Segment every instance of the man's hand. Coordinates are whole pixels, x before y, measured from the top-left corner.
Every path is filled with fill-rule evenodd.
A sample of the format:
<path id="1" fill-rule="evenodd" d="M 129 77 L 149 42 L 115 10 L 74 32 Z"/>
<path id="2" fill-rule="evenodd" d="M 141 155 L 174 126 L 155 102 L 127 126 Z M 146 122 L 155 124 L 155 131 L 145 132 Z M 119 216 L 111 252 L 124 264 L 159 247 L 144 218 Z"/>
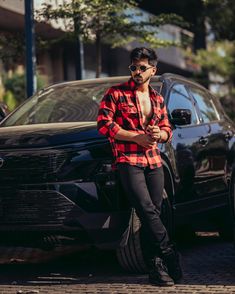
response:
<path id="1" fill-rule="evenodd" d="M 154 125 L 155 126 L 148 125 L 146 131 L 152 138 L 155 141 L 159 141 L 157 140 L 161 139 L 161 131 L 159 127 Z"/>
<path id="2" fill-rule="evenodd" d="M 150 135 L 146 134 L 140 134 L 135 136 L 133 141 L 137 143 L 139 145 L 143 147 L 148 149 L 153 147 L 156 143 L 156 140 L 151 137 Z"/>

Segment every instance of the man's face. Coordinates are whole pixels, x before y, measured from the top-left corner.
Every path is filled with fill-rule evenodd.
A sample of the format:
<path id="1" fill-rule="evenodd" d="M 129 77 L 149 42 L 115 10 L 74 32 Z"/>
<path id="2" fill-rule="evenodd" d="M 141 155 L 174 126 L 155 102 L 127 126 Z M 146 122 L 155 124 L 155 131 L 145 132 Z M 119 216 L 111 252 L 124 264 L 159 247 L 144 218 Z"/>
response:
<path id="1" fill-rule="evenodd" d="M 147 82 L 151 77 L 155 75 L 156 71 L 156 67 L 151 65 L 148 63 L 148 59 L 146 58 L 147 59 L 142 59 L 134 61 L 132 63 L 129 67 L 131 74 L 131 75 L 133 79 L 137 85 L 141 85 Z"/>

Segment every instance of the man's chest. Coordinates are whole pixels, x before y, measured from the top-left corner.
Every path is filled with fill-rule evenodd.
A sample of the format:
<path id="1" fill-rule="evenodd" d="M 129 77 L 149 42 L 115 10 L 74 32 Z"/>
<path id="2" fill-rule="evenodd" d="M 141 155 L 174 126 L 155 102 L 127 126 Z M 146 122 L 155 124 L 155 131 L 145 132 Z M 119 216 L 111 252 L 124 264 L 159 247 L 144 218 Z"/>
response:
<path id="1" fill-rule="evenodd" d="M 152 115 L 153 111 L 153 107 L 149 94 L 145 94 L 139 93 L 137 95 L 137 100 L 138 98 L 137 102 L 139 102 L 139 106 L 143 116 L 146 117 L 150 117 Z"/>
<path id="2" fill-rule="evenodd" d="M 123 94 L 118 97 L 116 105 L 117 109 L 128 108 L 136 111 L 142 112 L 143 115 L 147 115 L 152 112 L 153 112 L 158 108 L 158 104 L 157 99 L 156 99 L 152 97 L 151 98 L 149 94 L 140 94 L 138 93 L 130 95 L 129 93 L 127 94 L 121 93 Z"/>
<path id="3" fill-rule="evenodd" d="M 120 94 L 117 100 L 116 104 L 115 121 L 120 125 L 126 128 L 141 129 L 145 129 L 146 125 L 151 122 L 151 124 L 155 124 L 155 123 L 158 118 L 158 104 L 157 97 L 151 97 L 150 95 L 146 95 L 139 96 L 138 93 L 129 92 L 128 94 L 124 93 L 118 93 Z"/>

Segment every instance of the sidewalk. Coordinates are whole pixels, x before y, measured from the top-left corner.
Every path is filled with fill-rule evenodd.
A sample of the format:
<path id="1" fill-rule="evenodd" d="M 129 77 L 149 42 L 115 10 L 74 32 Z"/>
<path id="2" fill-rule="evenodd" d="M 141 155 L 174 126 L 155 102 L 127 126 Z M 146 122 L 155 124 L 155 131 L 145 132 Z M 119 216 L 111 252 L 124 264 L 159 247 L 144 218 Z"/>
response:
<path id="1" fill-rule="evenodd" d="M 165 288 L 148 285 L 148 275 L 135 275 L 125 274 L 116 263 L 115 256 L 102 254 L 99 256 L 85 256 L 78 261 L 73 260 L 57 262 L 38 266 L 21 267 L 21 265 L 1 266 L 0 289 L 0 294 L 13 294 L 19 293 L 26 294 L 48 294 L 61 294 L 96 293 L 109 294 L 114 293 L 119 294 L 142 293 L 185 293 L 189 294 L 198 293 L 235 293 L 235 250 L 232 244 L 227 242 L 223 242 L 217 237 L 200 238 L 192 245 L 181 246 L 180 251 L 182 255 L 182 261 L 184 273 L 184 278 L 181 283 L 172 287 Z"/>

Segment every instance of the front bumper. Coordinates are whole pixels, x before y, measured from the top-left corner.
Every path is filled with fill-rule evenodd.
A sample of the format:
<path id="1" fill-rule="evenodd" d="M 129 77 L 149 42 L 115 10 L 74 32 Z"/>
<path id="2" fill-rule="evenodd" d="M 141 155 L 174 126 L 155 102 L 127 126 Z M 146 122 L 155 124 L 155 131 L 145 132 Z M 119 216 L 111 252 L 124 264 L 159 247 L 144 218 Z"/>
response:
<path id="1" fill-rule="evenodd" d="M 0 245 L 8 245 L 27 246 L 44 248 L 48 248 L 63 244 L 70 244 L 95 246 L 99 247 L 112 248 L 118 246 L 122 234 L 127 226 L 129 215 L 129 211 L 101 212 L 87 212 L 80 207 L 70 199 L 61 193 L 55 190 L 21 190 L 6 188 L 1 190 L 0 199 Z"/>

